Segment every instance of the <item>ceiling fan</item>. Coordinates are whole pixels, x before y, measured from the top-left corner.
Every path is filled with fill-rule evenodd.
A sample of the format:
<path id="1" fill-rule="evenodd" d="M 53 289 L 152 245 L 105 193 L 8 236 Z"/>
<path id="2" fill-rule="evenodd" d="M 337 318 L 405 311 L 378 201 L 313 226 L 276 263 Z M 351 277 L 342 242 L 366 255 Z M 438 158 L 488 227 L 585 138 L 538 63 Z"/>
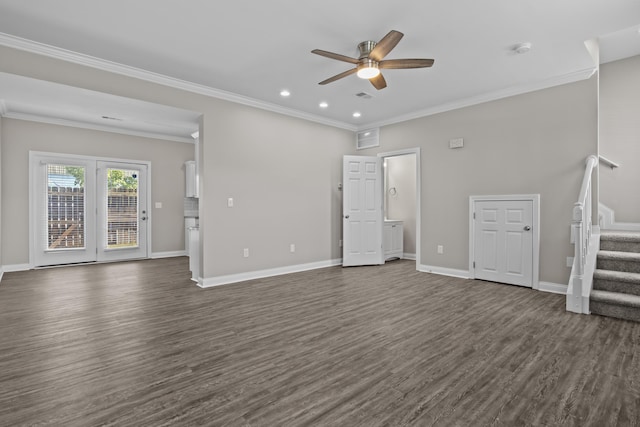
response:
<path id="1" fill-rule="evenodd" d="M 383 60 L 384 57 L 396 46 L 403 36 L 402 32 L 392 30 L 377 43 L 373 41 L 366 41 L 362 42 L 357 46 L 361 55 L 357 58 L 353 58 L 339 54 L 318 49 L 312 50 L 312 53 L 356 65 L 356 67 L 319 82 L 320 85 L 324 85 L 356 73 L 360 78 L 369 79 L 372 84 L 376 89 L 381 90 L 387 86 L 386 82 L 380 71 L 382 69 L 402 69 L 431 67 L 434 63 L 434 59 L 399 59 Z"/>

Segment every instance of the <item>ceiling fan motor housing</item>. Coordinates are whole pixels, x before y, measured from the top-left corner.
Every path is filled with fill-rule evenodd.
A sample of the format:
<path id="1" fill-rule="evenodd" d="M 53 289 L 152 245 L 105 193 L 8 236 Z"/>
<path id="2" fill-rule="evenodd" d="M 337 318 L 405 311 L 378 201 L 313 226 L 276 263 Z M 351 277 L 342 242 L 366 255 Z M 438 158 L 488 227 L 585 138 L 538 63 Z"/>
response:
<path id="1" fill-rule="evenodd" d="M 359 42 L 358 48 L 360 52 L 359 60 L 360 59 L 362 59 L 367 58 L 370 53 L 374 48 L 376 46 L 377 42 L 373 41 L 365 41 L 360 43 Z"/>

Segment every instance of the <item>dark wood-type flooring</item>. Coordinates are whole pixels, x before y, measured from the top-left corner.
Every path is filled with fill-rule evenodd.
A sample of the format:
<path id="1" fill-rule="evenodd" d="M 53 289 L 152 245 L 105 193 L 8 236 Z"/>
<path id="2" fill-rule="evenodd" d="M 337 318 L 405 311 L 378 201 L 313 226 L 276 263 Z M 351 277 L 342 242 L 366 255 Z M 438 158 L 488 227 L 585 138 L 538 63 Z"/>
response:
<path id="1" fill-rule="evenodd" d="M 378 267 L 329 268 L 202 290 L 190 281 L 186 257 L 6 273 L 0 285 L 0 426 L 38 425 L 73 426 L 224 426 L 617 426 L 640 425 L 640 324 L 608 318 L 565 313 L 565 297 L 512 286 L 417 273 L 413 262 L 399 261 Z"/>

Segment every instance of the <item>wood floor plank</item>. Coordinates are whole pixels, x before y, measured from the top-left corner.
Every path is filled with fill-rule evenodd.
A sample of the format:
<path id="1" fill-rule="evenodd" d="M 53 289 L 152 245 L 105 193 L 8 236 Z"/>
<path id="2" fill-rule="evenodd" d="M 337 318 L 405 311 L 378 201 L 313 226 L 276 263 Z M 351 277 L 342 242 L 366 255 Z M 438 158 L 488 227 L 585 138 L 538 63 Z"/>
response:
<path id="1" fill-rule="evenodd" d="M 382 266 L 322 269 L 202 290 L 190 282 L 187 258 L 174 258 L 6 273 L 0 285 L 0 425 L 129 426 L 469 426 L 568 425 L 583 426 L 640 425 L 640 324 L 603 317 L 570 314 L 564 311 L 565 297 L 513 286 L 418 273 L 413 262 L 395 261 Z"/>

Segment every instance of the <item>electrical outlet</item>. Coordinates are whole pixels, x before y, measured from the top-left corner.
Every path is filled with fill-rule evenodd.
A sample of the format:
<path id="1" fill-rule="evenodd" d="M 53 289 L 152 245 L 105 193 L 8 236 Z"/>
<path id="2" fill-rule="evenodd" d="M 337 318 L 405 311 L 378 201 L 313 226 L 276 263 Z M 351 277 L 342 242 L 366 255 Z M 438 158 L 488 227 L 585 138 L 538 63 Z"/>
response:
<path id="1" fill-rule="evenodd" d="M 444 252 L 444 250 L 443 245 L 438 245 L 437 248 L 437 253 L 439 254 L 443 254 Z"/>
<path id="2" fill-rule="evenodd" d="M 295 249 L 295 244 L 290 244 L 290 251 L 291 253 L 295 253 L 296 247 Z"/>
<path id="3" fill-rule="evenodd" d="M 161 209 L 162 207 L 162 202 L 155 202 L 155 208 L 157 209 Z"/>
<path id="4" fill-rule="evenodd" d="M 249 256 L 249 250 L 248 248 L 244 248 L 243 255 L 246 258 L 250 257 Z"/>
<path id="5" fill-rule="evenodd" d="M 227 205 L 230 209 L 231 208 L 234 206 L 234 202 L 233 198 L 229 197 L 227 201 Z"/>

